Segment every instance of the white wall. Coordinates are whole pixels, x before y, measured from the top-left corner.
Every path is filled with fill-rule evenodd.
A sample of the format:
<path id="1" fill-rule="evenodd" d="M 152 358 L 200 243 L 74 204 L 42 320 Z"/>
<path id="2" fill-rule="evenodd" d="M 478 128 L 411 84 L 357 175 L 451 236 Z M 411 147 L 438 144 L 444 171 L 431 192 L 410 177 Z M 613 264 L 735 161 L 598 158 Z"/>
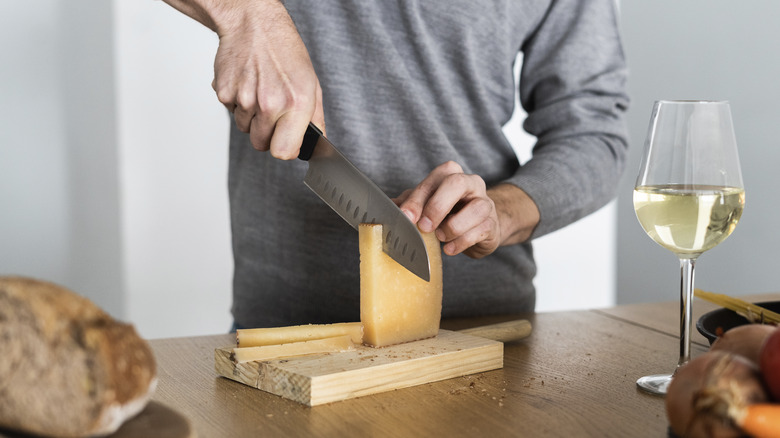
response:
<path id="1" fill-rule="evenodd" d="M 0 50 L 4 55 L 0 78 L 0 273 L 29 275 L 61 283 L 85 295 L 116 316 L 134 323 L 144 337 L 161 337 L 225 332 L 231 323 L 229 312 L 232 268 L 227 199 L 227 115 L 211 91 L 212 65 L 217 42 L 211 32 L 158 1 L 116 0 L 41 0 L 34 2 L 0 2 Z M 615 299 L 615 208 L 612 204 L 584 220 L 537 241 L 539 310 L 609 306 Z M 520 133 L 521 113 L 506 131 L 526 159 L 531 140 Z"/>
<path id="2" fill-rule="evenodd" d="M 20 272 L 43 275 L 57 281 L 66 281 L 68 270 L 68 173 L 65 147 L 62 81 L 59 65 L 59 30 L 57 0 L 41 1 L 34 7 L 18 2 L 0 2 L 0 95 L 0 273 Z"/>
<path id="3" fill-rule="evenodd" d="M 225 108 L 216 101 L 211 87 L 213 58 L 218 41 L 210 31 L 161 2 L 123 0 L 114 2 L 116 47 L 119 169 L 122 205 L 123 253 L 127 308 L 126 317 L 138 325 L 148 336 L 173 336 L 223 332 L 228 330 L 232 320 L 229 315 L 232 268 L 227 199 L 227 159 L 228 121 Z"/>
<path id="4" fill-rule="evenodd" d="M 31 276 L 60 283 L 86 296 L 117 317 L 134 322 L 143 336 L 154 337 L 218 333 L 229 329 L 230 284 L 232 271 L 226 193 L 227 157 L 227 117 L 209 87 L 212 54 L 216 47 L 215 36 L 161 2 L 125 0 L 44 0 L 33 2 L 0 2 L 0 50 L 3 54 L 0 81 L 0 273 Z"/>

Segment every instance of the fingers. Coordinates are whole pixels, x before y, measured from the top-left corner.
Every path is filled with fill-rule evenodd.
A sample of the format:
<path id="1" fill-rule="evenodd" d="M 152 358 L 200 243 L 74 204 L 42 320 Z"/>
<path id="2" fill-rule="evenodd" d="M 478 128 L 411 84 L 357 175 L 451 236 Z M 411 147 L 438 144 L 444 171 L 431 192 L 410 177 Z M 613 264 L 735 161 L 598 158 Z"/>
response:
<path id="1" fill-rule="evenodd" d="M 453 212 L 445 217 L 436 228 L 435 232 L 439 240 L 443 242 L 450 242 L 465 234 L 471 230 L 480 226 L 484 220 L 490 216 L 494 208 L 492 203 L 488 197 L 474 197 L 464 203 L 459 208 L 453 209 Z"/>
<path id="2" fill-rule="evenodd" d="M 324 113 L 322 108 L 321 91 L 318 86 L 304 85 L 298 86 L 298 90 L 283 90 L 277 87 L 271 90 L 260 86 L 254 76 L 242 77 L 240 86 L 217 86 L 219 99 L 228 109 L 233 111 L 237 128 L 241 131 L 249 134 L 251 143 L 255 149 L 262 151 L 270 151 L 273 156 L 280 159 L 296 159 L 307 126 L 310 120 L 320 127 L 324 128 Z"/>
<path id="3" fill-rule="evenodd" d="M 252 128 L 258 128 L 256 123 L 254 127 L 252 124 L 256 114 L 259 110 L 256 96 L 257 82 L 257 78 L 253 76 L 242 78 L 243 83 L 239 84 L 235 93 L 235 97 L 231 103 L 234 107 L 234 115 L 238 129 L 248 134 Z M 256 148 L 260 148 L 260 145 L 255 145 Z M 263 133 L 257 133 L 258 136 Z M 269 129 L 266 126 L 266 131 Z M 266 138 L 264 136 L 259 138 Z"/>
<path id="4" fill-rule="evenodd" d="M 311 122 L 320 129 L 320 130 L 326 137 L 326 129 L 324 113 L 324 109 L 322 95 L 322 90 L 318 79 L 316 83 L 315 96 L 315 100 L 314 111 L 311 117 Z"/>
<path id="5" fill-rule="evenodd" d="M 461 175 L 449 176 L 443 180 L 442 184 L 427 203 L 423 213 L 423 218 L 429 218 L 434 227 L 437 239 L 446 243 L 442 250 L 448 255 L 456 255 L 473 247 L 486 248 L 474 251 L 475 255 L 486 255 L 492 252 L 498 245 L 498 222 L 494 205 L 491 199 L 487 196 L 484 181 L 476 175 Z M 453 206 L 446 212 L 449 205 Z"/>
<path id="6" fill-rule="evenodd" d="M 279 159 L 287 160 L 294 159 L 298 156 L 305 132 L 311 116 L 297 112 L 291 112 L 285 114 L 276 121 L 272 137 L 270 139 L 269 144 L 271 155 Z"/>
<path id="7" fill-rule="evenodd" d="M 408 216 L 413 223 L 417 223 L 421 230 L 425 232 L 433 231 L 440 221 L 435 223 L 428 217 L 423 218 L 423 213 L 425 206 L 446 177 L 456 174 L 462 174 L 463 170 L 457 163 L 450 161 L 437 167 L 410 193 L 405 193 L 405 198 L 400 207 L 403 212 Z"/>
<path id="8" fill-rule="evenodd" d="M 243 20 L 237 28 L 220 35 L 220 41 L 214 65 L 215 77 L 212 84 L 218 99 L 234 116 L 236 127 L 241 131 L 247 133 L 254 148 L 263 151 L 270 151 L 272 156 L 282 159 L 292 159 L 297 157 L 307 125 L 311 121 L 324 131 L 324 113 L 322 105 L 322 91 L 307 51 L 291 20 L 282 7 L 272 13 L 258 13 L 249 20 Z"/>
<path id="9" fill-rule="evenodd" d="M 500 231 L 495 204 L 487 194 L 485 182 L 479 176 L 465 174 L 460 166 L 453 162 L 448 162 L 436 168 L 412 192 L 406 192 L 397 198 L 401 201 L 401 208 L 423 232 L 435 231 L 437 239 L 445 243 L 442 250 L 449 255 L 455 255 L 463 252 L 472 257 L 482 257 L 491 253 L 500 245 Z"/>
<path id="10" fill-rule="evenodd" d="M 411 189 L 406 190 L 396 197 L 391 199 L 406 215 L 414 224 L 418 221 L 413 217 L 411 213 L 401 208 L 410 195 L 413 190 Z"/>
<path id="11" fill-rule="evenodd" d="M 499 225 L 493 204 L 489 200 L 479 199 L 471 202 L 456 214 L 445 219 L 436 231 L 437 238 L 445 244 L 442 250 L 448 255 L 454 255 L 462 253 L 474 258 L 481 258 L 493 252 L 499 245 L 500 241 L 498 232 Z"/>

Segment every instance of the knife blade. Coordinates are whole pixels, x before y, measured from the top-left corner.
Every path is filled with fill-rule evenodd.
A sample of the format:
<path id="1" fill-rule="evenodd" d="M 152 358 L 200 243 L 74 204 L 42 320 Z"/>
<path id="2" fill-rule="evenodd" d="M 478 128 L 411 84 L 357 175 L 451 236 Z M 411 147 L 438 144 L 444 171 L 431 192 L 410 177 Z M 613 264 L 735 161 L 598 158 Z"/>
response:
<path id="1" fill-rule="evenodd" d="M 383 249 L 385 253 L 414 274 L 426 281 L 430 281 L 430 269 L 427 251 L 419 230 L 387 195 L 372 181 L 348 160 L 322 133 L 316 126 L 310 123 L 305 134 L 298 158 L 308 162 L 308 169 L 304 179 L 305 184 L 348 223 L 357 231 L 359 223 L 371 223 L 383 225 Z"/>

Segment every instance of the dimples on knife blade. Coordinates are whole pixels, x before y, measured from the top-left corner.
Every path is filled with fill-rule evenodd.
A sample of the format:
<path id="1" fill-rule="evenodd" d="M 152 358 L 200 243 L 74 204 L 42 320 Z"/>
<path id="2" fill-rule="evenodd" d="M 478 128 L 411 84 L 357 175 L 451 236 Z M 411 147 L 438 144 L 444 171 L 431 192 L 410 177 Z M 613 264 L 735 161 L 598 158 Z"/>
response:
<path id="1" fill-rule="evenodd" d="M 418 229 L 384 193 L 381 189 L 351 163 L 311 124 L 305 137 L 300 158 L 309 161 L 308 170 L 304 179 L 304 183 L 356 230 L 360 223 L 378 223 L 383 225 L 383 249 L 389 256 L 424 280 L 429 281 L 430 275 L 427 251 Z"/>

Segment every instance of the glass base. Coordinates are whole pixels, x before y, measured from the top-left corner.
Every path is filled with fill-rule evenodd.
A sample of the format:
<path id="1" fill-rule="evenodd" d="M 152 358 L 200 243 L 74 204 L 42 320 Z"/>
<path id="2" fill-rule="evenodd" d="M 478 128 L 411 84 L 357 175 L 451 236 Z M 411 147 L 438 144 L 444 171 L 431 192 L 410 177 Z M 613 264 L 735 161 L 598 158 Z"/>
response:
<path id="1" fill-rule="evenodd" d="M 672 374 L 660 374 L 656 375 L 651 375 L 643 377 L 637 380 L 637 386 L 644 391 L 657 395 L 665 395 L 672 378 Z"/>

